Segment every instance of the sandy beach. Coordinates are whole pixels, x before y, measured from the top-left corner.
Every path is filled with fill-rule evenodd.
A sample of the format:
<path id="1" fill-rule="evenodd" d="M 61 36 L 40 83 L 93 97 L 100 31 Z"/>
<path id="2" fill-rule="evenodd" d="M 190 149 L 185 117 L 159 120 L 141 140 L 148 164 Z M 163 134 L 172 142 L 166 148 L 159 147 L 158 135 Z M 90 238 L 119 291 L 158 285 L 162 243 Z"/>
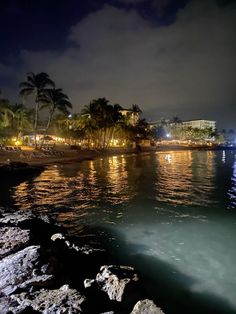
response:
<path id="1" fill-rule="evenodd" d="M 51 154 L 39 151 L 35 151 L 31 149 L 24 149 L 21 151 L 12 152 L 2 151 L 0 153 L 0 165 L 8 164 L 11 162 L 25 162 L 31 165 L 40 165 L 44 166 L 55 163 L 64 163 L 75 161 L 79 161 L 89 159 L 98 156 L 99 152 L 90 150 L 72 151 L 74 150 L 55 150 L 55 154 Z"/>
<path id="2" fill-rule="evenodd" d="M 128 154 L 138 152 L 134 149 L 130 148 L 118 148 L 106 150 L 92 150 L 87 149 L 79 150 L 73 150 L 68 148 L 64 148 L 58 147 L 60 148 L 50 151 L 52 152 L 42 151 L 38 150 L 38 151 L 28 147 L 22 147 L 21 151 L 8 151 L 0 150 L 0 166 L 3 165 L 8 164 L 12 162 L 23 162 L 33 166 L 35 165 L 46 166 L 51 164 L 60 163 L 67 163 L 86 160 L 95 158 L 99 156 L 105 156 L 119 154 Z M 154 149 L 148 149 L 149 151 Z"/>
<path id="3" fill-rule="evenodd" d="M 29 147 L 22 147 L 22 149 L 18 151 L 8 151 L 0 150 L 0 166 L 12 162 L 23 162 L 27 163 L 32 166 L 37 165 L 44 166 L 57 163 L 66 163 L 86 160 L 95 158 L 101 156 L 105 156 L 123 154 L 130 154 L 140 152 L 145 152 L 156 151 L 163 152 L 167 151 L 186 150 L 210 150 L 219 149 L 221 148 L 205 147 L 195 147 L 173 146 L 168 146 L 164 146 L 152 147 L 145 147 L 138 151 L 132 148 L 111 148 L 108 150 L 97 150 L 91 149 L 75 150 L 63 147 L 59 147 L 54 150 L 48 152 L 46 151 L 35 150 Z"/>

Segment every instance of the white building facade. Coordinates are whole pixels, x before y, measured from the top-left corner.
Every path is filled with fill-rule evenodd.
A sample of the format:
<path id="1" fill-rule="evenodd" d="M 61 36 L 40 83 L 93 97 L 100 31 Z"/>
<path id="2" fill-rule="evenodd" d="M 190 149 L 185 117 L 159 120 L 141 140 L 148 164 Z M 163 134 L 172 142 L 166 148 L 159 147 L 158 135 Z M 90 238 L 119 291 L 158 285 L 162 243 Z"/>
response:
<path id="1" fill-rule="evenodd" d="M 182 121 L 182 126 L 195 128 L 202 129 L 211 128 L 213 132 L 216 130 L 216 121 L 207 120 L 198 119 L 194 120 Z"/>
<path id="2" fill-rule="evenodd" d="M 134 126 L 138 123 L 139 119 L 139 113 L 137 112 L 135 112 L 131 109 L 120 109 L 120 112 L 123 116 L 128 117 L 128 120 L 130 124 Z"/>

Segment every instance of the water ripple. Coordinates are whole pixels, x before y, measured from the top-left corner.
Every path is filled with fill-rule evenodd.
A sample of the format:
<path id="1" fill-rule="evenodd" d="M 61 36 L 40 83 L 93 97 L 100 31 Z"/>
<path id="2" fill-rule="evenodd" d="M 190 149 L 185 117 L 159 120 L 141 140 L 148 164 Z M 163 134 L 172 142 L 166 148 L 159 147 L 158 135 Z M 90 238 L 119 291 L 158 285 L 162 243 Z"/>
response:
<path id="1" fill-rule="evenodd" d="M 228 203 L 231 209 L 236 207 L 236 164 L 235 160 L 230 166 L 229 162 L 233 157 L 225 152 L 224 163 L 222 163 L 222 156 L 211 152 L 179 151 L 175 152 L 124 156 L 118 156 L 103 158 L 78 164 L 48 167 L 42 174 L 33 180 L 29 180 L 22 183 L 15 188 L 13 195 L 16 205 L 25 210 L 34 209 L 45 211 L 48 207 L 48 211 L 59 212 L 69 210 L 97 217 L 100 215 L 100 208 L 105 209 L 103 220 L 108 220 L 108 211 L 114 212 L 113 220 L 119 220 L 132 213 L 126 209 L 136 207 L 136 214 L 149 204 L 153 208 L 159 208 L 159 214 L 163 205 L 166 212 L 171 205 L 176 212 L 176 207 L 180 206 L 184 207 L 197 206 L 204 208 Z M 229 178 L 223 182 L 224 175 L 220 172 L 228 170 Z"/>

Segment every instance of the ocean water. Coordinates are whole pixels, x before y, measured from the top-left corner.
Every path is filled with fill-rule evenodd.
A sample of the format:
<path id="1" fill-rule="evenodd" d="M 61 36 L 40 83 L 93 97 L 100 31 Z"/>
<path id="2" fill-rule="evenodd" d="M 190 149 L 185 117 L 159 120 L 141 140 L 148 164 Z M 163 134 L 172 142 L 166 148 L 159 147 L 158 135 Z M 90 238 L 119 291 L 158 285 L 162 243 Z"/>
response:
<path id="1" fill-rule="evenodd" d="M 75 164 L 50 166 L 37 177 L 26 180 L 11 188 L 4 200 L 5 203 L 13 204 L 20 210 L 32 210 L 49 214 L 64 225 L 70 233 L 79 235 L 89 228 L 95 231 L 103 240 L 107 248 L 118 262 L 135 266 L 141 273 L 150 296 L 162 307 L 166 314 L 181 313 L 236 313 L 236 151 L 189 151 L 181 151 L 159 152 L 112 156 Z"/>

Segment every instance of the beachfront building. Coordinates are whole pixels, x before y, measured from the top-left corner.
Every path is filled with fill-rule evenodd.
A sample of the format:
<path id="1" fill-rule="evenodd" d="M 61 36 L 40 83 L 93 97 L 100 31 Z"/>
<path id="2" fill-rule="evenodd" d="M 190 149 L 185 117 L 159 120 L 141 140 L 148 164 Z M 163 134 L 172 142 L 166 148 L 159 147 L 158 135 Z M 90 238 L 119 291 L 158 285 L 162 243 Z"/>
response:
<path id="1" fill-rule="evenodd" d="M 67 140 L 65 138 L 59 137 L 55 135 L 50 134 L 45 136 L 45 133 L 39 132 L 36 135 L 36 141 L 38 142 L 42 142 L 42 141 L 46 144 L 52 144 L 50 145 L 57 144 L 65 144 Z M 33 146 L 35 142 L 35 134 L 32 132 L 29 133 L 22 136 L 22 138 L 24 143 L 30 146 Z"/>
<path id="2" fill-rule="evenodd" d="M 189 144 L 195 142 L 200 142 L 204 144 L 214 142 L 216 141 L 216 121 L 200 119 L 182 121 L 179 119 L 174 122 L 174 120 L 167 120 L 162 119 L 158 121 L 149 122 L 149 128 L 153 136 L 157 138 L 158 141 L 163 141 L 166 143 L 170 142 L 176 144 Z"/>
<path id="3" fill-rule="evenodd" d="M 181 126 L 186 127 L 190 127 L 194 129 L 198 128 L 199 129 L 206 129 L 211 128 L 213 132 L 216 130 L 216 121 L 208 120 L 199 119 L 195 119 L 193 120 L 189 120 L 178 123 Z"/>
<path id="4" fill-rule="evenodd" d="M 132 125 L 135 126 L 139 120 L 139 112 L 135 112 L 131 109 L 126 109 L 122 108 L 121 110 L 120 108 L 120 113 L 127 118 L 128 118 L 128 122 Z"/>
<path id="5" fill-rule="evenodd" d="M 173 122 L 169 123 L 169 130 L 172 139 L 181 140 L 185 140 L 197 142 L 214 142 L 215 140 L 216 122 L 211 120 L 197 119 L 193 120 L 190 120 L 178 122 Z"/>

